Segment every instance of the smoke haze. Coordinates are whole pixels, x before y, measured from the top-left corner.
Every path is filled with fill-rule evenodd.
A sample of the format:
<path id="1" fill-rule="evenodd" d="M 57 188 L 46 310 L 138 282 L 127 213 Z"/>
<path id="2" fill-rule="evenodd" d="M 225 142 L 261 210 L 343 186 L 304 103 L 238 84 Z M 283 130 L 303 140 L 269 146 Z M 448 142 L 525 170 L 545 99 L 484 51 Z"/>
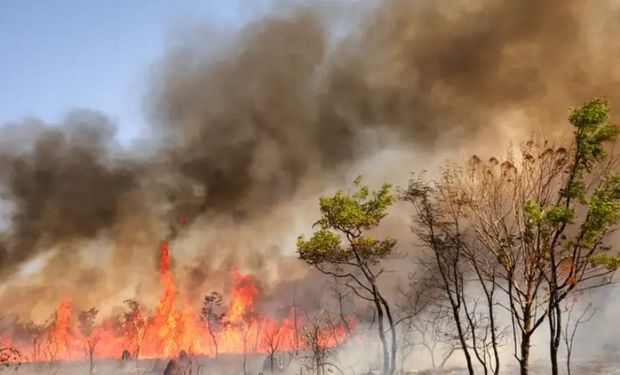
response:
<path id="1" fill-rule="evenodd" d="M 149 151 L 122 148 L 115 139 L 115 125 L 103 114 L 87 111 L 72 112 L 60 125 L 30 120 L 0 128 L 0 194 L 6 213 L 0 241 L 0 304 L 10 312 L 41 319 L 47 316 L 61 295 L 69 295 L 79 307 L 119 303 L 125 298 L 138 297 L 146 302 L 157 297 L 156 266 L 158 241 L 171 240 L 177 275 L 194 300 L 209 290 L 226 288 L 228 270 L 239 269 L 256 274 L 266 290 L 279 291 L 278 283 L 304 279 L 308 270 L 292 257 L 296 234 L 308 230 L 316 214 L 317 195 L 342 186 L 360 172 L 371 181 L 405 182 L 409 172 L 463 153 L 492 152 L 509 141 L 534 130 L 551 135 L 567 133 L 567 108 L 593 96 L 607 96 L 617 104 L 620 85 L 618 5 L 608 1 L 590 3 L 574 0 L 419 1 L 387 0 L 370 5 L 348 4 L 354 11 L 338 10 L 338 15 L 357 14 L 360 20 L 330 18 L 330 5 L 305 3 L 274 7 L 270 14 L 252 22 L 215 54 L 205 37 L 192 36 L 175 44 L 156 66 L 144 101 L 155 139 L 147 140 Z M 397 230 L 407 231 L 408 223 L 401 223 Z"/>

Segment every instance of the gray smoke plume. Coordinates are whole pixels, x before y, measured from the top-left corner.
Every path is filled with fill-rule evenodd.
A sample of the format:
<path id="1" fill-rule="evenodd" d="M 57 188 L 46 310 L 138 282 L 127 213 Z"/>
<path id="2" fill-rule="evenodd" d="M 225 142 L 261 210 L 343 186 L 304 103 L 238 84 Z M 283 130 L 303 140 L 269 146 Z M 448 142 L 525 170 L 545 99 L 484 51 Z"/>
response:
<path id="1" fill-rule="evenodd" d="M 119 207 L 129 191 L 136 188 L 138 172 L 131 161 L 120 164 L 111 153 L 114 131 L 108 119 L 96 113 L 76 112 L 68 116 L 63 124 L 53 127 L 43 124 L 33 124 L 34 128 L 28 129 L 26 124 L 21 126 L 31 131 L 32 143 L 12 153 L 7 145 L 0 150 L 1 180 L 3 197 L 12 204 L 11 230 L 0 254 L 0 271 L 7 271 L 38 253 L 62 243 L 80 239 L 94 238 L 99 232 L 113 227 L 121 218 Z M 4 129 L 6 134 L 17 129 Z"/>
<path id="2" fill-rule="evenodd" d="M 115 145 L 109 122 L 101 115 L 82 114 L 57 127 L 21 125 L 10 130 L 0 150 L 2 197 L 10 207 L 7 226 L 0 249 L 0 274 L 6 280 L 15 279 L 17 271 L 27 262 L 48 253 L 51 259 L 36 280 L 25 286 L 15 281 L 0 292 L 3 306 L 16 287 L 32 300 L 86 280 L 93 290 L 87 302 L 153 291 L 155 261 L 158 240 L 174 240 L 173 253 L 182 283 L 197 294 L 222 287 L 222 274 L 235 267 L 254 272 L 270 286 L 285 278 L 304 278 L 304 266 L 291 260 L 292 238 L 312 222 L 318 193 L 342 186 L 350 171 L 401 182 L 411 170 L 469 148 L 493 150 L 508 139 L 535 130 L 551 134 L 567 132 L 566 109 L 592 96 L 606 95 L 618 103 L 620 69 L 615 61 L 620 52 L 618 9 L 611 0 L 588 4 L 575 0 L 533 1 L 488 0 L 483 2 L 385 0 L 372 5 L 349 4 L 366 12 L 359 22 L 347 22 L 346 36 L 335 39 L 332 33 L 339 18 L 327 16 L 325 5 L 294 5 L 248 24 L 231 44 L 210 55 L 207 36 L 176 44 L 158 65 L 145 101 L 156 138 L 153 154 L 142 158 Z M 85 240 L 101 244 L 105 267 L 84 262 Z M 401 155 L 384 165 L 377 155 L 396 144 Z M 80 298 L 77 285 L 68 292 Z M 62 285 L 56 278 L 61 273 L 66 278 Z"/>

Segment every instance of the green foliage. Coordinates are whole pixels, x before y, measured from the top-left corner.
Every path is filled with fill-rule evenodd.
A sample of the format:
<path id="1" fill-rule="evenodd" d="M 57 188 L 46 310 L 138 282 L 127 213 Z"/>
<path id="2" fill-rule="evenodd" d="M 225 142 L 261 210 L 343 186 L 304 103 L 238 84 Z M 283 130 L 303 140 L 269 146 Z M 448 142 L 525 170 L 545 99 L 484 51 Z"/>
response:
<path id="1" fill-rule="evenodd" d="M 580 107 L 572 110 L 569 116 L 569 122 L 574 126 L 578 128 L 596 128 L 599 124 L 604 123 L 609 121 L 609 117 L 610 105 L 608 100 L 604 98 L 594 98 L 585 103 Z"/>
<path id="2" fill-rule="evenodd" d="M 612 225 L 617 224 L 620 219 L 620 205 L 618 201 L 620 190 L 620 176 L 616 175 L 612 175 L 605 179 L 601 185 L 595 190 L 588 204 L 588 211 L 586 220 L 582 223 L 582 230 L 584 234 L 584 242 L 586 246 L 591 246 L 605 234 Z"/>
<path id="3" fill-rule="evenodd" d="M 569 119 L 570 123 L 576 128 L 577 164 L 589 171 L 593 163 L 602 161 L 607 155 L 604 145 L 607 142 L 615 140 L 620 130 L 617 126 L 612 123 L 609 114 L 611 108 L 608 99 L 596 98 L 587 102 L 580 107 L 572 110 Z"/>
<path id="4" fill-rule="evenodd" d="M 572 224 L 574 220 L 575 216 L 575 211 L 573 208 L 569 208 L 560 205 L 556 205 L 549 210 L 545 215 L 545 221 L 554 229 L 558 228 L 563 225 Z"/>
<path id="5" fill-rule="evenodd" d="M 390 254 L 396 245 L 396 241 L 389 238 L 378 240 L 368 235 L 363 235 L 364 232 L 378 226 L 380 222 L 387 214 L 387 210 L 396 201 L 396 196 L 392 193 L 390 184 L 384 184 L 378 191 L 372 191 L 366 186 L 361 184 L 361 176 L 354 181 L 353 192 L 337 191 L 333 196 L 321 197 L 319 201 L 321 216 L 317 223 L 320 229 L 314 232 L 308 240 L 303 235 L 298 237 L 297 248 L 299 257 L 309 263 L 315 265 L 323 263 L 343 263 L 353 261 L 373 263 Z M 348 240 L 348 245 L 342 245 L 342 235 Z"/>
<path id="6" fill-rule="evenodd" d="M 528 200 L 525 205 L 524 210 L 525 215 L 529 222 L 533 224 L 538 224 L 542 221 L 543 217 L 543 213 L 538 203 L 534 200 Z"/>
<path id="7" fill-rule="evenodd" d="M 534 199 L 529 199 L 524 206 L 524 212 L 527 222 L 529 232 L 534 231 L 534 227 L 541 231 L 543 235 L 547 235 L 564 225 L 572 224 L 575 217 L 575 212 L 573 208 L 568 207 L 561 205 L 556 205 L 544 211 Z"/>
<path id="8" fill-rule="evenodd" d="M 594 267 L 603 267 L 609 271 L 613 271 L 617 270 L 620 266 L 620 256 L 615 256 L 603 253 L 595 254 L 591 259 L 590 264 Z"/>
<path id="9" fill-rule="evenodd" d="M 340 236 L 336 233 L 328 229 L 321 229 L 313 233 L 312 237 L 307 241 L 303 235 L 298 237 L 297 244 L 298 253 L 301 258 L 311 264 L 318 264 L 327 261 L 332 262 L 349 260 L 348 259 L 353 255 L 342 249 Z"/>
<path id="10" fill-rule="evenodd" d="M 390 192 L 392 187 L 390 184 L 385 184 L 377 191 L 370 192 L 368 186 L 361 185 L 361 177 L 358 177 L 354 182 L 355 191 L 351 194 L 338 190 L 333 197 L 321 197 L 319 201 L 321 213 L 321 219 L 317 222 L 323 229 L 332 228 L 345 232 L 358 232 L 362 230 L 367 230 L 378 225 L 381 219 L 387 215 L 387 209 L 396 201 L 396 196 Z"/>

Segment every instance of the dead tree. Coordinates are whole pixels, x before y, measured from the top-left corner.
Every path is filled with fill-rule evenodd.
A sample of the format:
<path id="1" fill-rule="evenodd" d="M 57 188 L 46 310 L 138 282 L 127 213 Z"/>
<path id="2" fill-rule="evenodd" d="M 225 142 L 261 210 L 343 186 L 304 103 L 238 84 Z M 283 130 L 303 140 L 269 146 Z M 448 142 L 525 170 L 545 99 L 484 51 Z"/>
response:
<path id="1" fill-rule="evenodd" d="M 577 331 L 581 325 L 586 323 L 591 320 L 596 312 L 596 308 L 593 308 L 592 304 L 590 303 L 582 310 L 580 314 L 574 315 L 575 311 L 574 310 L 577 302 L 574 298 L 571 302 L 566 304 L 565 309 L 567 316 L 566 322 L 562 334 L 563 340 L 567 351 L 566 360 L 566 366 L 568 375 L 571 375 L 571 361 L 575 338 Z"/>
<path id="2" fill-rule="evenodd" d="M 428 312 L 422 316 L 412 320 L 410 324 L 408 324 L 412 345 L 421 347 L 427 352 L 431 360 L 431 364 L 433 371 L 437 372 L 442 370 L 447 362 L 457 350 L 461 348 L 458 335 L 454 335 L 455 329 L 454 321 L 451 316 L 450 309 L 440 305 L 430 308 Z"/>
<path id="3" fill-rule="evenodd" d="M 84 341 L 84 351 L 89 363 L 89 375 L 93 375 L 94 370 L 95 348 L 100 339 L 96 332 L 94 332 L 95 326 L 95 320 L 98 313 L 98 309 L 92 308 L 89 310 L 81 311 L 78 316 L 79 329 Z"/>
<path id="4" fill-rule="evenodd" d="M 474 358 L 481 364 L 486 375 L 489 370 L 498 375 L 500 367 L 496 333 L 494 272 L 492 267 L 481 270 L 478 254 L 465 240 L 466 236 L 463 211 L 463 201 L 456 192 L 451 191 L 449 183 L 449 174 L 444 173 L 440 182 L 434 184 L 426 182 L 421 178 L 411 181 L 408 188 L 403 194 L 403 199 L 413 204 L 414 212 L 413 217 L 415 224 L 413 230 L 422 243 L 430 250 L 429 255 L 420 259 L 421 265 L 425 267 L 429 275 L 435 275 L 433 284 L 437 286 L 440 291 L 439 295 L 448 303 L 455 326 L 456 334 L 470 375 L 474 375 Z M 487 359 L 486 350 L 481 353 L 486 346 L 481 346 L 479 334 L 481 320 L 470 305 L 475 302 L 468 298 L 466 291 L 466 275 L 474 275 L 484 291 L 487 313 L 490 319 L 485 322 L 488 326 L 487 332 L 491 332 L 491 346 L 494 354 L 492 362 Z"/>
<path id="5" fill-rule="evenodd" d="M 29 336 L 30 340 L 31 348 L 31 361 L 34 363 L 39 363 L 41 359 L 42 352 L 44 343 L 44 334 L 46 328 L 44 324 L 39 324 L 32 322 L 28 322 L 24 327 Z"/>
<path id="6" fill-rule="evenodd" d="M 268 353 L 269 365 L 269 373 L 274 375 L 274 356 L 278 351 L 280 346 L 281 338 L 280 332 L 281 326 L 276 324 L 263 330 L 262 332 L 262 341 L 261 345 L 263 350 L 264 350 Z"/>

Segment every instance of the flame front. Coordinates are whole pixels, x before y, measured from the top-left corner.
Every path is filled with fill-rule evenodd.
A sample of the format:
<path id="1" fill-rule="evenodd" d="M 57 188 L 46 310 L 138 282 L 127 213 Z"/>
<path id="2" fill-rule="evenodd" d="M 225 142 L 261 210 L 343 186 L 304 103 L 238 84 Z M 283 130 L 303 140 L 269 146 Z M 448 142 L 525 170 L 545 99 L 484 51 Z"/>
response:
<path id="1" fill-rule="evenodd" d="M 177 288 L 171 268 L 170 245 L 164 241 L 160 244 L 159 271 L 162 293 L 158 304 L 151 312 L 137 304 L 131 305 L 133 309 L 122 317 L 103 320 L 87 333 L 81 330 L 73 317 L 74 311 L 70 299 L 64 296 L 51 319 L 44 325 L 6 332 L 0 332 L 0 341 L 3 345 L 18 348 L 27 361 L 83 360 L 88 345 L 93 345 L 96 358 L 119 358 L 123 350 L 128 350 L 133 357 L 144 358 L 173 357 L 182 350 L 190 354 L 212 356 L 216 354 L 214 339 L 217 343 L 219 353 L 268 352 L 276 344 L 280 352 L 301 349 L 311 345 L 305 340 L 299 310 L 291 307 L 288 317 L 279 319 L 259 313 L 256 304 L 260 293 L 252 277 L 236 271 L 230 272 L 233 281 L 228 304 L 222 317 L 219 329 L 211 335 L 207 322 L 202 320 L 199 312 L 183 299 Z M 320 330 L 315 342 L 323 347 L 331 347 L 343 342 L 347 335 L 346 324 L 342 322 Z M 355 324 L 350 318 L 347 325 Z"/>

